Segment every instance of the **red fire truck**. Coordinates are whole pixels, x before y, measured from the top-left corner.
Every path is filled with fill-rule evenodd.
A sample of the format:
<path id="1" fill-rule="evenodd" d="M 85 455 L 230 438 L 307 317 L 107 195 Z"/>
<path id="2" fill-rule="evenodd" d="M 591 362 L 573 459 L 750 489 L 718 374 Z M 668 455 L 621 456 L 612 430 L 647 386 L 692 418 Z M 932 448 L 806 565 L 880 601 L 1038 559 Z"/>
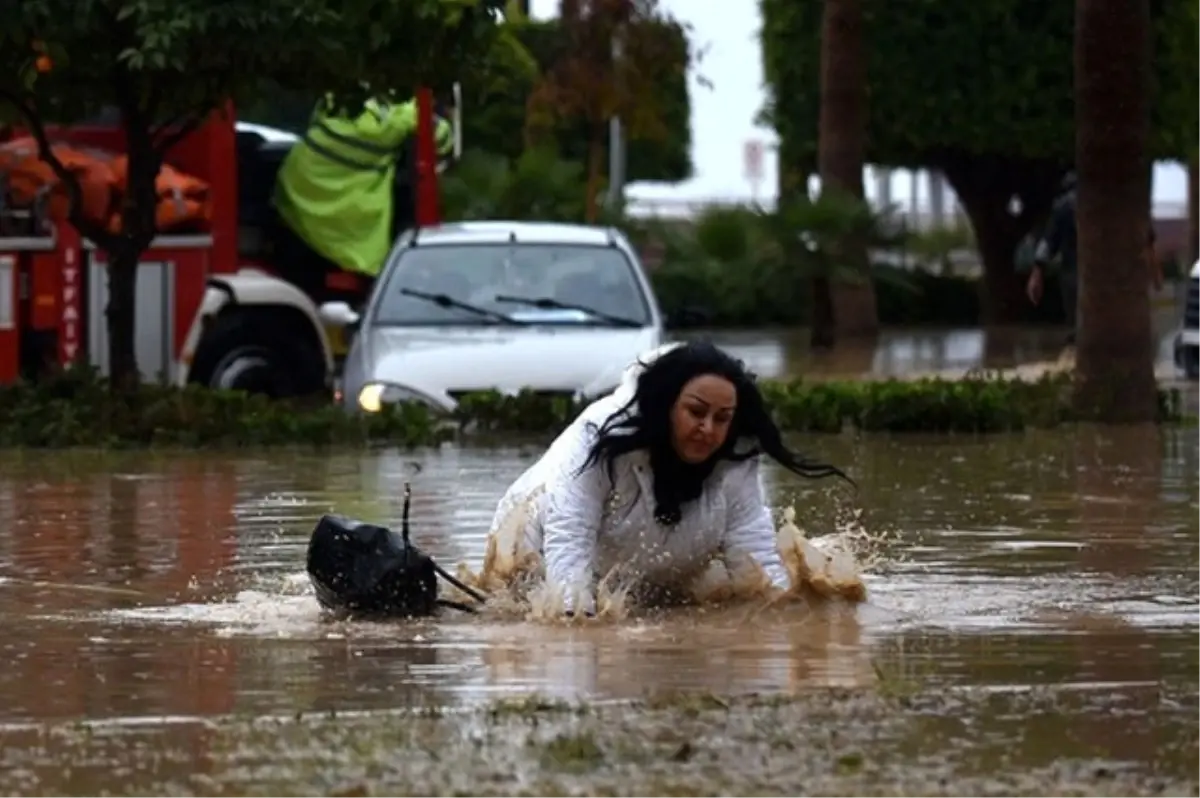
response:
<path id="1" fill-rule="evenodd" d="M 268 128 L 236 123 L 232 107 L 213 118 L 167 154 L 167 164 L 206 183 L 212 218 L 203 234 L 160 235 L 144 255 L 137 279 L 135 341 L 137 360 L 144 379 L 183 385 L 189 383 L 264 391 L 276 396 L 308 394 L 330 388 L 343 345 L 336 329 L 321 322 L 320 305 L 335 300 L 358 302 L 369 292 L 371 281 L 358 275 L 276 256 L 270 243 L 278 224 L 269 202 L 277 171 L 295 138 Z M 107 374 L 107 280 L 104 255 L 68 223 L 47 220 L 22 226 L 33 234 L 11 235 L 14 225 L 0 226 L 0 385 L 36 373 L 47 364 L 90 363 Z M 400 224 L 432 225 L 438 222 L 437 156 L 434 144 L 432 92 L 418 91 L 418 130 L 406 164 L 398 170 L 398 213 Z M 123 149 L 121 129 L 116 122 L 52 130 L 54 142 L 119 152 Z M 0 203 L 0 214 L 35 214 L 37 209 L 7 210 Z M 456 150 L 460 146 L 456 119 Z"/>

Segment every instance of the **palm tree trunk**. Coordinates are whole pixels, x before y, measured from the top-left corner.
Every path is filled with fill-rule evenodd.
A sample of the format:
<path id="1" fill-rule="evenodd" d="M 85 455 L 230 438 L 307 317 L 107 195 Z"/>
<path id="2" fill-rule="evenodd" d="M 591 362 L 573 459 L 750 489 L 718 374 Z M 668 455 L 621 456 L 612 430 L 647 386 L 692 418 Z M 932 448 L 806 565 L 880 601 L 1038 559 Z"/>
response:
<path id="1" fill-rule="evenodd" d="M 1182 266 L 1185 277 L 1193 263 L 1200 259 L 1200 155 L 1193 154 L 1188 165 L 1188 246 L 1185 255 L 1186 260 Z"/>
<path id="2" fill-rule="evenodd" d="M 1148 279 L 1142 256 L 1151 214 L 1148 159 L 1151 26 L 1149 0 L 1076 0 L 1075 34 L 1076 154 L 1079 180 L 1077 209 L 1079 289 L 1076 409 L 1087 417 L 1104 422 L 1153 422 L 1157 413 L 1157 397 L 1153 366 L 1154 352 Z"/>
<path id="3" fill-rule="evenodd" d="M 862 0 L 824 0 L 821 39 L 821 100 L 819 116 L 818 167 L 823 191 L 837 191 L 861 199 L 864 195 L 862 174 L 864 166 L 868 105 Z M 869 280 L 859 284 L 836 280 L 813 282 L 814 302 L 831 307 L 830 330 L 820 330 L 815 322 L 812 333 L 814 345 L 831 342 L 839 335 L 855 337 L 874 334 L 879 327 L 873 287 Z M 857 267 L 866 278 L 867 253 L 865 241 L 844 241 L 840 247 L 840 256 L 848 266 Z M 815 294 L 819 291 L 830 291 L 829 300 Z"/>

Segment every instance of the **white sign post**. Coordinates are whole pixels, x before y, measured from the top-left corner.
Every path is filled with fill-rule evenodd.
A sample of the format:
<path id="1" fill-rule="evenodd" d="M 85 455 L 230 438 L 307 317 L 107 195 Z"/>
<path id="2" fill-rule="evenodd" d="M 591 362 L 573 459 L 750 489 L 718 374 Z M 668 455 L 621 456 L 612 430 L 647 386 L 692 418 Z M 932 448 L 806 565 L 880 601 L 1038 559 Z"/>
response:
<path id="1" fill-rule="evenodd" d="M 753 201 L 758 202 L 759 187 L 763 177 L 763 157 L 765 148 L 763 141 L 756 139 L 749 139 L 744 142 L 743 158 L 744 162 L 744 175 L 751 187 L 751 194 Z"/>

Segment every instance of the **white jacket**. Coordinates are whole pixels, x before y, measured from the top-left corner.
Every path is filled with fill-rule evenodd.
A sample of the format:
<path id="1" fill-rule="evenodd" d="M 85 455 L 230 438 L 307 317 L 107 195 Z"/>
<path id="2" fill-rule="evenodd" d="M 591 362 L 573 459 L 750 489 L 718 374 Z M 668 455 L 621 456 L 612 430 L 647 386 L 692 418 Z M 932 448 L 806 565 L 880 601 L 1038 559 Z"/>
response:
<path id="1" fill-rule="evenodd" d="M 622 577 L 674 586 L 700 574 L 713 558 L 721 555 L 731 564 L 747 556 L 759 565 L 776 588 L 787 589 L 791 580 L 778 552 L 775 525 L 765 499 L 757 457 L 739 462 L 721 461 L 707 480 L 700 499 L 683 504 L 681 521 L 674 527 L 663 527 L 654 520 L 654 495 L 648 452 L 638 450 L 617 458 L 611 484 L 603 461 L 578 474 L 602 423 L 632 397 L 636 366 L 627 371 L 621 388 L 591 404 L 508 489 L 500 502 L 492 526 L 493 535 L 509 521 L 511 513 L 525 511 L 524 546 L 543 555 L 547 581 L 562 590 L 567 609 L 575 609 L 575 597 L 580 596 L 585 612 L 594 609 L 594 583 L 619 564 Z"/>

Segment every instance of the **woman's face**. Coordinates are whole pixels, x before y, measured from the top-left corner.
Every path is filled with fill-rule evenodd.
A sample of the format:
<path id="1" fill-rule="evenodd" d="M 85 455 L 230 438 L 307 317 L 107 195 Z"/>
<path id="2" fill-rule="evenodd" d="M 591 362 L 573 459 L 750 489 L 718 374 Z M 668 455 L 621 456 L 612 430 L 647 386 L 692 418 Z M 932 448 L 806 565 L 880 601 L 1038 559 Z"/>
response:
<path id="1" fill-rule="evenodd" d="M 685 463 L 696 464 L 704 462 L 722 446 L 727 438 L 736 408 L 736 388 L 730 381 L 715 375 L 699 375 L 685 384 L 671 409 L 672 443 L 677 454 Z"/>

